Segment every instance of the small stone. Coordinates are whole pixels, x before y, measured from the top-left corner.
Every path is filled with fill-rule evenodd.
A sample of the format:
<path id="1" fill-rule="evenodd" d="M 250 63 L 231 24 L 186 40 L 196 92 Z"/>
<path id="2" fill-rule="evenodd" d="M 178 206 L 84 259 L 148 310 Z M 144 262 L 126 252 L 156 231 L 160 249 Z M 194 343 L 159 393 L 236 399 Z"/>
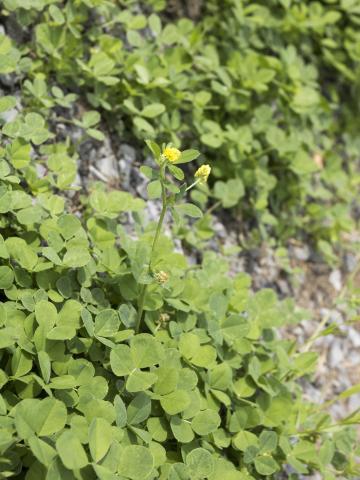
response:
<path id="1" fill-rule="evenodd" d="M 343 315 L 340 311 L 333 309 L 333 310 L 325 308 L 320 308 L 320 312 L 323 318 L 325 315 L 328 319 L 328 323 L 335 323 L 339 325 L 343 323 L 344 321 Z"/>
<path id="2" fill-rule="evenodd" d="M 354 253 L 347 252 L 344 256 L 344 264 L 345 270 L 349 273 L 353 272 L 354 271 L 356 267 L 358 262 L 357 261 L 356 255 L 352 254 Z"/>
<path id="3" fill-rule="evenodd" d="M 160 202 L 150 201 L 148 201 L 147 204 L 147 209 L 148 219 L 150 222 L 153 221 L 157 221 L 159 218 L 161 210 L 161 206 Z"/>
<path id="4" fill-rule="evenodd" d="M 227 233 L 224 225 L 220 222 L 217 221 L 213 223 L 213 227 L 214 231 L 219 238 L 223 239 L 227 238 Z"/>
<path id="5" fill-rule="evenodd" d="M 301 261 L 305 261 L 309 260 L 310 256 L 310 250 L 308 246 L 307 245 L 303 245 L 301 246 L 294 246 L 290 249 L 292 250 L 292 254 L 297 260 Z"/>
<path id="6" fill-rule="evenodd" d="M 350 412 L 355 410 L 359 408 L 360 402 L 360 393 L 353 395 L 349 398 L 348 408 Z"/>
<path id="7" fill-rule="evenodd" d="M 282 295 L 286 296 L 290 296 L 291 294 L 291 290 L 287 281 L 283 279 L 280 279 L 277 281 L 278 287 Z"/>
<path id="8" fill-rule="evenodd" d="M 119 174 L 116 168 L 116 163 L 112 157 L 111 156 L 107 156 L 102 158 L 101 158 L 96 162 L 98 170 L 110 181 L 112 181 L 116 180 L 119 176 Z"/>
<path id="9" fill-rule="evenodd" d="M 127 190 L 131 190 L 132 185 L 132 178 L 133 166 L 136 160 L 136 150 L 128 144 L 121 144 L 118 150 L 117 154 L 118 162 L 118 166 L 121 178 L 121 184 L 123 189 Z M 138 173 L 142 176 L 140 172 Z M 148 181 L 145 182 L 148 183 Z"/>
<path id="10" fill-rule="evenodd" d="M 36 171 L 39 178 L 45 177 L 47 172 L 46 168 L 41 164 L 38 162 L 36 162 L 35 167 L 36 167 Z"/>
<path id="11" fill-rule="evenodd" d="M 13 88 L 16 82 L 16 75 L 12 73 L 10 74 L 1 74 L 0 77 L 0 83 L 6 87 L 8 87 Z"/>
<path id="12" fill-rule="evenodd" d="M 355 347 L 360 347 L 360 333 L 352 327 L 351 326 L 348 330 L 348 337 L 352 343 Z"/>
<path id="13" fill-rule="evenodd" d="M 343 360 L 344 356 L 343 351 L 339 342 L 340 341 L 335 341 L 333 344 L 329 353 L 329 361 L 330 367 L 334 368 L 339 366 Z"/>
<path id="14" fill-rule="evenodd" d="M 1 117 L 4 122 L 7 123 L 14 121 L 18 114 L 18 112 L 16 108 L 15 108 L 8 110 L 1 113 Z"/>
<path id="15" fill-rule="evenodd" d="M 332 271 L 329 277 L 329 281 L 333 287 L 336 291 L 340 291 L 342 288 L 342 276 L 340 270 L 336 270 Z"/>
<path id="16" fill-rule="evenodd" d="M 117 160 L 112 150 L 109 138 L 105 136 L 105 140 L 99 150 L 95 151 L 95 164 L 96 168 L 100 171 L 102 175 L 108 179 L 108 181 L 113 181 L 119 179 L 119 173 L 118 169 Z"/>

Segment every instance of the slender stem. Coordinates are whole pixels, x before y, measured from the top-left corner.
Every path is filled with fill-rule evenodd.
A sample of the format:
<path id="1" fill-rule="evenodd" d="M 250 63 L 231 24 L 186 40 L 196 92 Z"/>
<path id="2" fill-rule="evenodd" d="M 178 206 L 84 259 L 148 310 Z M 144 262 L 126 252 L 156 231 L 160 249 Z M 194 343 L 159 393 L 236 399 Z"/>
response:
<path id="1" fill-rule="evenodd" d="M 153 255 L 161 232 L 167 208 L 167 201 L 165 185 L 164 186 L 165 178 L 165 166 L 163 166 L 160 171 L 161 192 L 162 203 L 162 207 L 158 223 L 156 229 L 151 248 L 148 269 L 148 273 L 150 273 L 153 259 Z M 141 288 L 138 305 L 138 312 L 135 333 L 139 332 L 142 320 L 143 315 L 144 305 L 147 288 L 147 284 L 143 284 Z"/>
<path id="2" fill-rule="evenodd" d="M 322 320 L 318 325 L 316 329 L 309 339 L 305 342 L 304 347 L 302 351 L 303 353 L 309 351 L 313 344 L 319 337 L 328 320 L 329 320 L 329 315 L 324 315 L 323 319 Z"/>
<path id="3" fill-rule="evenodd" d="M 220 206 L 222 202 L 220 200 L 216 202 L 213 205 L 207 209 L 204 215 L 204 216 L 211 213 L 215 210 Z"/>
<path id="4" fill-rule="evenodd" d="M 196 181 L 191 184 L 191 185 L 186 188 L 185 192 L 189 191 L 190 189 L 197 185 L 200 181 L 200 179 L 197 179 Z"/>
<path id="5" fill-rule="evenodd" d="M 148 285 L 144 284 L 146 285 L 142 285 L 139 297 L 138 306 L 138 312 L 135 330 L 135 333 L 139 333 L 142 317 L 143 313 L 145 297 L 146 292 L 147 288 L 145 287 Z"/>
<path id="6" fill-rule="evenodd" d="M 161 231 L 166 212 L 167 208 L 167 203 L 166 190 L 164 184 L 165 177 L 164 179 L 165 172 L 166 171 L 162 170 L 160 175 L 161 179 L 162 199 L 162 208 L 159 220 L 157 226 L 151 249 L 150 256 L 149 267 L 149 271 L 150 271 L 153 258 L 153 254 L 155 250 Z"/>

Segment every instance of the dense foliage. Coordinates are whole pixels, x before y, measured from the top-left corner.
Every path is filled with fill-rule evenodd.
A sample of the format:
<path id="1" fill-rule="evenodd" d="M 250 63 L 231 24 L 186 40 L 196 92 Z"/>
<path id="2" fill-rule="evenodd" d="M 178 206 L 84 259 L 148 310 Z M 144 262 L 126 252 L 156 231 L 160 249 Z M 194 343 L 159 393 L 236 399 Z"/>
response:
<path id="1" fill-rule="evenodd" d="M 120 2 L 101 0 L 69 0 L 66 4 L 49 0 L 3 0 L 1 14 L 8 30 L 0 38 L 0 76 L 9 93 L 0 99 L 1 132 L 0 167 L 0 478 L 24 478 L 28 480 L 83 479 L 244 480 L 301 476 L 320 471 L 323 479 L 354 478 L 360 474 L 356 460 L 360 454 L 352 426 L 360 421 L 358 411 L 336 423 L 323 407 L 305 400 L 298 379 L 312 373 L 318 360 L 309 343 L 300 347 L 280 336 L 279 327 L 301 321 L 306 315 L 289 300 L 279 301 L 272 290 L 251 293 L 251 280 L 245 273 L 230 277 L 225 259 L 205 250 L 200 265 L 190 264 L 161 229 L 165 214 L 171 213 L 176 233 L 186 229 L 185 216 L 199 218 L 207 197 L 218 199 L 224 208 L 239 206 L 238 214 L 256 219 L 262 235 L 270 224 L 279 235 L 291 235 L 300 225 L 295 212 L 304 211 L 301 221 L 317 239 L 336 239 L 339 232 L 351 227 L 349 208 L 356 183 L 352 112 L 356 110 L 357 20 L 359 13 L 358 1 L 299 2 L 286 0 L 266 2 L 206 1 L 204 15 L 195 25 L 188 19 L 168 20 L 162 1 Z M 143 147 L 155 158 L 140 170 L 149 179 L 148 198 L 160 198 L 163 206 L 158 225 L 147 221 L 144 201 L 123 191 L 111 190 L 99 182 L 89 186 L 89 192 L 73 192 L 77 172 L 78 148 L 59 126 L 65 123 L 81 128 L 85 137 L 102 142 L 104 135 L 117 134 Z M 211 165 L 215 179 L 205 186 L 211 168 L 204 164 L 193 176 L 192 160 L 203 162 L 196 145 Z M 174 144 L 160 148 L 153 139 Z M 339 394 L 347 399 L 358 387 Z M 189 149 L 179 152 L 180 144 Z"/>
<path id="2" fill-rule="evenodd" d="M 336 424 L 321 407 L 304 401 L 296 379 L 310 372 L 316 364 L 316 354 L 309 351 L 298 351 L 294 342 L 282 340 L 275 331 L 281 326 L 301 320 L 303 312 L 296 313 L 291 301 L 278 302 L 271 289 L 250 295 L 250 279 L 245 273 L 229 278 L 225 261 L 208 251 L 198 269 L 189 266 L 184 256 L 174 252 L 173 243 L 150 224 L 145 229 L 142 220 L 143 202 L 127 193 L 95 187 L 89 201 L 84 197 L 82 221 L 64 208 L 64 198 L 51 192 L 58 179 L 52 170 L 40 178 L 30 157 L 31 145 L 24 140 L 17 139 L 6 145 L 1 162 L 1 204 L 2 220 L 0 286 L 3 290 L 0 321 L 0 470 L 3 477 L 23 476 L 28 480 L 76 478 L 91 479 L 218 479 L 239 480 L 268 478 L 290 466 L 298 473 L 320 470 L 324 479 L 334 479 L 337 472 L 348 478 L 356 474 L 356 435 L 347 427 L 359 420 L 357 412 Z M 183 152 L 177 162 L 166 164 L 158 146 L 148 142 L 160 166 L 160 172 L 149 167 L 143 169 L 152 180 L 148 189 L 172 209 L 177 221 L 184 215 L 199 216 L 198 207 L 180 201 L 186 190 L 167 176 L 167 170 L 178 179 L 183 179 L 182 169 L 175 165 L 198 157 L 197 151 Z M 26 117 L 20 128 L 35 124 L 36 117 Z M 55 146 L 49 146 L 48 158 L 58 159 Z M 135 222 L 123 223 L 132 211 Z M 38 143 L 47 139 L 45 128 Z"/>
<path id="3" fill-rule="evenodd" d="M 358 0 L 326 0 L 322 2 L 291 0 L 252 1 L 246 0 L 205 1 L 201 18 L 194 22 L 185 18 L 170 20 L 162 14 L 167 2 L 159 1 L 138 2 L 130 1 L 115 2 L 102 0 L 68 1 L 65 6 L 51 0 L 4 0 L 2 14 L 9 17 L 17 42 L 10 47 L 8 37 L 3 37 L 1 49 L 4 61 L 0 73 L 16 72 L 24 87 L 23 106 L 41 114 L 54 132 L 64 116 L 71 122 L 82 125 L 89 135 L 101 140 L 104 135 L 94 128 L 100 118 L 95 114 L 67 113 L 77 95 L 91 109 L 99 112 L 108 132 L 116 133 L 132 142 L 147 138 L 154 138 L 200 149 L 212 166 L 216 181 L 207 194 L 226 208 L 240 206 L 237 212 L 240 218 L 252 220 L 254 238 L 264 238 L 270 232 L 283 239 L 305 230 L 328 251 L 326 241 L 338 241 L 340 233 L 353 227 L 350 211 L 359 181 L 356 164 L 359 154 L 359 143 L 356 137 L 359 126 L 359 42 L 360 6 Z M 207 201 L 203 194 L 196 197 L 199 203 Z M 13 125 L 6 132 L 10 135 L 17 128 Z"/>

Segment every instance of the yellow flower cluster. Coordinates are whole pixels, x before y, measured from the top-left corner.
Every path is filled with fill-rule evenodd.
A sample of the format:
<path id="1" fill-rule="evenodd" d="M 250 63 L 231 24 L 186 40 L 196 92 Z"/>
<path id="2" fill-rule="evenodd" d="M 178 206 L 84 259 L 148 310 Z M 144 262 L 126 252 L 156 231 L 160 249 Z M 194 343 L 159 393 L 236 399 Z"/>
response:
<path id="1" fill-rule="evenodd" d="M 211 170 L 211 167 L 208 165 L 206 164 L 199 167 L 195 174 L 195 178 L 199 179 L 199 183 L 206 183 L 210 174 Z"/>
<path id="2" fill-rule="evenodd" d="M 160 271 L 154 274 L 155 279 L 159 284 L 163 284 L 167 282 L 169 280 L 169 276 L 167 272 L 163 271 Z"/>
<path id="3" fill-rule="evenodd" d="M 176 148 L 172 147 L 166 147 L 163 152 L 164 157 L 171 163 L 175 163 L 180 157 L 181 155 L 181 151 Z"/>

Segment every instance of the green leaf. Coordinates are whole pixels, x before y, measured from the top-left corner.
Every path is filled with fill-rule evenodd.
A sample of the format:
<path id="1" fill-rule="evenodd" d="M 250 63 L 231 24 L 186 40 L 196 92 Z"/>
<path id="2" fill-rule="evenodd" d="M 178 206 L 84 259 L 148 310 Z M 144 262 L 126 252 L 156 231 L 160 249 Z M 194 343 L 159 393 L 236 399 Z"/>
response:
<path id="1" fill-rule="evenodd" d="M 196 150 L 192 149 L 188 150 L 186 150 L 181 152 L 181 156 L 180 157 L 174 164 L 179 164 L 188 163 L 194 160 L 200 156 L 200 152 Z"/>
<path id="2" fill-rule="evenodd" d="M 131 354 L 134 363 L 137 368 L 146 368 L 151 367 L 159 363 L 162 359 L 164 355 L 162 345 L 152 335 L 144 333 L 145 334 L 139 334 L 135 336 L 130 340 Z"/>
<path id="3" fill-rule="evenodd" d="M 168 480 L 190 480 L 190 477 L 188 467 L 182 463 L 175 463 L 171 465 L 168 476 Z"/>
<path id="4" fill-rule="evenodd" d="M 94 126 L 100 122 L 101 117 L 98 111 L 88 111 L 83 115 L 81 123 L 84 128 L 87 129 Z"/>
<path id="5" fill-rule="evenodd" d="M 161 24 L 161 20 L 159 16 L 155 14 L 151 14 L 149 18 L 148 19 L 148 23 L 150 28 L 153 32 L 154 34 L 159 35 L 161 32 L 162 27 Z"/>
<path id="6" fill-rule="evenodd" d="M 320 168 L 309 154 L 303 150 L 299 150 L 294 156 L 290 166 L 291 170 L 298 175 L 305 175 L 313 173 L 320 170 Z"/>
<path id="7" fill-rule="evenodd" d="M 63 14 L 60 9 L 60 8 L 55 5 L 50 5 L 49 10 L 49 12 L 54 21 L 58 24 L 61 25 L 66 22 Z"/>
<path id="8" fill-rule="evenodd" d="M 113 373 L 118 376 L 122 376 L 129 375 L 131 371 L 132 371 L 136 368 L 134 364 L 130 349 L 127 345 L 122 344 L 115 346 L 115 348 L 111 350 L 110 355 L 110 363 Z"/>
<path id="9" fill-rule="evenodd" d="M 36 433 L 40 436 L 48 436 L 61 430 L 64 428 L 67 418 L 67 411 L 64 403 L 54 398 L 47 398 L 42 400 L 37 408 L 35 421 L 36 429 Z"/>
<path id="10" fill-rule="evenodd" d="M 128 425 L 137 425 L 141 423 L 149 417 L 151 410 L 151 400 L 149 396 L 142 392 L 137 394 L 134 398 L 130 403 L 127 409 Z"/>
<path id="11" fill-rule="evenodd" d="M 39 462 L 47 467 L 49 467 L 56 455 L 56 451 L 49 444 L 35 436 L 31 436 L 28 441 L 31 450 L 33 454 Z"/>
<path id="12" fill-rule="evenodd" d="M 230 179 L 228 182 L 218 181 L 215 183 L 214 192 L 215 197 L 221 201 L 224 208 L 230 208 L 236 206 L 239 202 L 240 199 L 244 196 L 245 192 L 243 184 L 240 179 Z"/>
<path id="13" fill-rule="evenodd" d="M 12 96 L 4 96 L 0 98 L 0 113 L 2 113 L 11 109 L 15 107 L 16 103 L 16 98 Z"/>
<path id="14" fill-rule="evenodd" d="M 259 439 L 260 454 L 273 452 L 277 447 L 278 439 L 276 432 L 272 431 L 265 431 L 265 430 L 260 434 Z"/>
<path id="15" fill-rule="evenodd" d="M 202 143 L 212 148 L 218 148 L 222 145 L 224 140 L 223 140 L 222 136 L 214 134 L 215 133 L 207 133 L 200 136 Z"/>
<path id="16" fill-rule="evenodd" d="M 20 169 L 26 167 L 30 161 L 30 157 L 31 145 L 24 141 L 20 139 L 16 139 L 11 145 L 9 149 L 10 160 L 15 169 Z"/>
<path id="17" fill-rule="evenodd" d="M 267 475 L 271 475 L 277 471 L 279 471 L 279 466 L 271 456 L 267 456 L 263 455 L 263 456 L 256 457 L 254 462 L 256 470 L 259 474 L 267 476 Z"/>
<path id="18" fill-rule="evenodd" d="M 46 327 L 47 329 L 53 327 L 57 322 L 58 317 L 57 310 L 54 304 L 44 300 L 42 300 L 35 304 L 35 317 L 38 324 Z"/>
<path id="19" fill-rule="evenodd" d="M 143 372 L 139 370 L 136 370 L 131 372 L 127 380 L 126 385 L 126 389 L 130 392 L 137 392 L 144 391 L 151 387 L 155 383 L 157 379 L 156 375 L 150 372 Z"/>
<path id="20" fill-rule="evenodd" d="M 90 452 L 94 462 L 99 462 L 105 456 L 109 449 L 112 442 L 113 436 L 112 428 L 110 424 L 103 418 L 94 418 L 91 423 L 89 429 L 89 444 Z"/>
<path id="21" fill-rule="evenodd" d="M 193 204 L 189 203 L 185 203 L 183 204 L 175 205 L 175 210 L 183 215 L 187 215 L 194 218 L 199 218 L 203 216 L 202 212 L 198 207 Z"/>
<path id="22" fill-rule="evenodd" d="M 156 370 L 157 379 L 154 387 L 154 391 L 156 394 L 165 395 L 177 389 L 179 377 L 179 370 L 174 367 L 168 367 L 162 366 Z"/>
<path id="23" fill-rule="evenodd" d="M 157 161 L 159 160 L 161 154 L 161 150 L 159 146 L 154 141 L 150 140 L 146 140 L 146 143 L 149 149 L 150 149 L 154 156 Z"/>
<path id="24" fill-rule="evenodd" d="M 227 363 L 223 363 L 214 367 L 214 368 L 209 371 L 209 386 L 216 389 L 221 390 L 225 390 L 231 385 L 232 379 L 232 369 Z"/>
<path id="25" fill-rule="evenodd" d="M 50 340 L 70 340 L 75 337 L 76 333 L 76 331 L 74 327 L 66 325 L 61 325 L 63 326 L 58 326 L 53 328 L 47 333 L 46 338 Z"/>
<path id="26" fill-rule="evenodd" d="M 202 448 L 194 448 L 186 457 L 186 464 L 188 468 L 190 475 L 191 479 L 201 479 L 208 478 L 212 473 L 214 469 L 214 460 L 210 452 Z"/>
<path id="27" fill-rule="evenodd" d="M 16 213 L 16 215 L 18 222 L 24 225 L 32 225 L 36 223 L 41 223 L 41 221 L 43 214 L 43 210 L 40 206 L 36 205 L 37 206 L 30 207 L 20 210 Z"/>
<path id="28" fill-rule="evenodd" d="M 50 358 L 47 352 L 43 351 L 39 351 L 38 354 L 38 360 L 43 380 L 44 379 L 45 383 L 48 383 L 50 379 L 51 373 L 51 363 Z"/>
<path id="29" fill-rule="evenodd" d="M 154 464 L 154 459 L 152 454 L 150 450 L 142 446 L 135 445 L 126 446 L 122 451 L 119 462 L 119 466 L 118 470 L 119 474 L 124 476 L 133 480 L 143 480 L 147 478 L 153 470 Z"/>
<path id="30" fill-rule="evenodd" d="M 172 164 L 168 164 L 168 169 L 173 176 L 178 180 L 181 181 L 183 180 L 185 176 L 183 171 L 179 168 Z"/>
<path id="31" fill-rule="evenodd" d="M 17 405 L 15 415 L 15 423 L 18 433 L 21 438 L 29 438 L 35 433 L 40 436 L 48 436 L 61 430 L 64 428 L 67 418 L 67 411 L 65 405 L 59 400 L 52 398 L 47 398 L 40 401 L 39 400 L 29 399 L 24 400 Z"/>
<path id="32" fill-rule="evenodd" d="M 56 265 L 62 265 L 62 262 L 59 256 L 56 252 L 52 247 L 43 247 L 42 250 L 42 255 Z"/>
<path id="33" fill-rule="evenodd" d="M 190 404 L 190 398 L 187 392 L 183 390 L 178 390 L 176 391 L 161 397 L 160 399 L 160 403 L 165 412 L 171 415 L 175 415 L 185 410 Z"/>
<path id="34" fill-rule="evenodd" d="M 216 359 L 216 352 L 215 348 L 210 345 L 206 345 L 200 347 L 191 358 L 191 363 L 192 363 L 197 366 L 207 368 L 211 368 L 213 365 Z"/>
<path id="35" fill-rule="evenodd" d="M 27 439 L 35 434 L 36 427 L 35 423 L 36 419 L 34 413 L 38 410 L 39 400 L 35 399 L 25 399 L 18 403 L 16 406 L 14 421 L 17 433 L 20 438 Z"/>
<path id="36" fill-rule="evenodd" d="M 81 229 L 81 223 L 79 219 L 75 216 L 70 214 L 65 214 L 58 218 L 57 224 L 59 227 L 61 231 L 61 235 L 67 240 L 78 234 Z"/>
<path id="37" fill-rule="evenodd" d="M 116 395 L 114 399 L 114 404 L 116 416 L 116 425 L 120 428 L 122 428 L 126 425 L 127 421 L 127 414 L 126 407 L 123 401 L 119 395 Z"/>
<path id="38" fill-rule="evenodd" d="M 241 316 L 233 314 L 226 318 L 221 322 L 221 330 L 224 336 L 224 339 L 231 344 L 237 340 L 244 337 L 249 333 L 250 329 L 250 325 L 248 320 Z"/>
<path id="39" fill-rule="evenodd" d="M 0 289 L 9 289 L 13 283 L 14 279 L 14 273 L 12 269 L 10 267 L 6 266 L 0 266 Z"/>
<path id="40" fill-rule="evenodd" d="M 174 436 L 178 442 L 187 443 L 191 442 L 194 438 L 194 434 L 192 429 L 188 421 L 183 421 L 180 417 L 176 416 L 172 416 L 170 420 L 170 426 Z"/>
<path id="41" fill-rule="evenodd" d="M 210 409 L 206 409 L 196 414 L 191 423 L 192 429 L 199 435 L 204 436 L 209 434 L 215 431 L 220 425 L 221 420 L 220 417 L 216 411 Z"/>
<path id="42" fill-rule="evenodd" d="M 88 264 L 91 259 L 90 253 L 86 248 L 82 247 L 72 247 L 67 250 L 64 256 L 63 260 L 63 264 L 71 268 L 79 268 L 84 266 Z"/>
<path id="43" fill-rule="evenodd" d="M 133 121 L 135 126 L 139 129 L 138 130 L 148 133 L 148 134 L 153 135 L 155 134 L 155 131 L 152 125 L 146 120 L 140 117 L 135 117 Z"/>
<path id="44" fill-rule="evenodd" d="M 91 137 L 99 141 L 104 141 L 106 137 L 105 136 L 100 130 L 92 128 L 90 128 L 86 130 L 86 133 Z"/>
<path id="45" fill-rule="evenodd" d="M 94 331 L 95 335 L 103 337 L 112 337 L 118 332 L 120 324 L 120 319 L 118 313 L 114 310 L 110 309 L 106 309 L 101 311 L 95 318 L 95 329 Z"/>
<path id="46" fill-rule="evenodd" d="M 161 184 L 159 180 L 155 180 L 155 181 L 150 182 L 147 187 L 147 190 L 149 199 L 151 199 L 160 198 L 161 196 L 162 189 L 161 188 Z"/>
<path id="47" fill-rule="evenodd" d="M 71 375 L 64 375 L 60 376 L 54 377 L 49 385 L 50 388 L 58 390 L 63 390 L 72 389 L 76 387 L 77 383 L 75 377 Z"/>
<path id="48" fill-rule="evenodd" d="M 258 446 L 258 439 L 256 435 L 254 433 L 247 431 L 243 430 L 245 431 L 240 431 L 233 439 L 233 445 L 239 450 L 245 452 L 248 447 L 253 446 Z"/>
<path id="49" fill-rule="evenodd" d="M 144 116 L 148 118 L 154 118 L 160 115 L 165 111 L 165 107 L 163 104 L 159 103 L 155 103 L 148 105 L 141 111 L 141 115 Z"/>
<path id="50" fill-rule="evenodd" d="M 320 101 L 320 96 L 317 90 L 313 88 L 306 86 L 299 85 L 296 90 L 291 106 L 297 113 L 301 114 L 305 114 L 310 113 L 315 111 Z"/>
<path id="51" fill-rule="evenodd" d="M 84 467 L 88 464 L 88 459 L 84 449 L 80 442 L 80 441 L 73 431 L 69 430 L 66 430 L 57 438 L 56 443 L 56 448 L 61 460 L 65 467 L 71 470 L 76 470 L 80 469 Z"/>

